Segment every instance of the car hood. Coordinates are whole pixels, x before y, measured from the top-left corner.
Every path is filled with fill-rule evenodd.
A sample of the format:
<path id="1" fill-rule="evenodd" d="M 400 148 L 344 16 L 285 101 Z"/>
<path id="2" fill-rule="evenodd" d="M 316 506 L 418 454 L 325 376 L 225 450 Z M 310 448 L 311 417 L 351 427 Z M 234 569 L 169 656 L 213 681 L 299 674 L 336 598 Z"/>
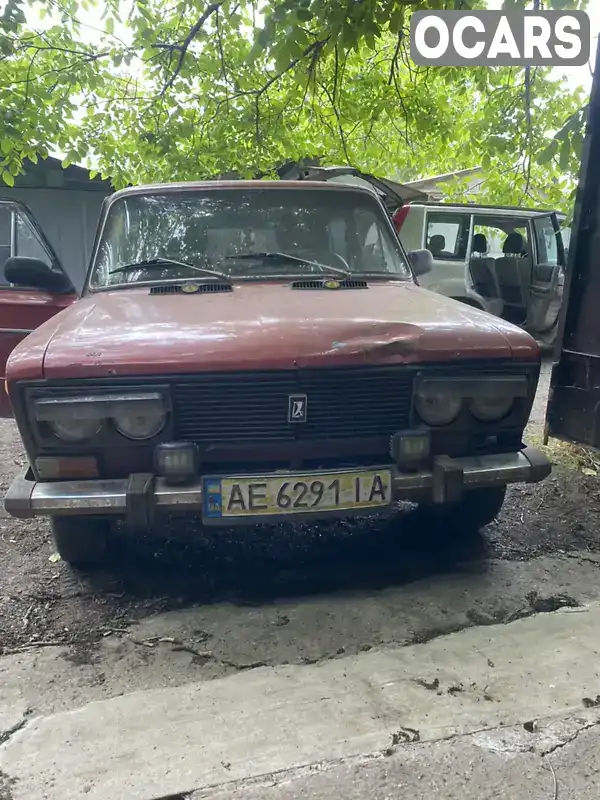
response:
<path id="1" fill-rule="evenodd" d="M 456 361 L 466 359 L 536 358 L 540 350 L 534 340 L 522 330 L 486 313 L 405 282 L 372 283 L 368 289 L 300 290 L 274 283 L 236 285 L 232 293 L 182 294 L 150 294 L 148 287 L 102 292 L 84 298 L 52 319 L 28 337 L 29 346 L 11 357 L 11 381 L 23 366 L 20 377 L 30 377 L 34 361 L 44 369 L 40 377 L 58 379 L 227 370 L 261 370 L 350 365 Z"/>

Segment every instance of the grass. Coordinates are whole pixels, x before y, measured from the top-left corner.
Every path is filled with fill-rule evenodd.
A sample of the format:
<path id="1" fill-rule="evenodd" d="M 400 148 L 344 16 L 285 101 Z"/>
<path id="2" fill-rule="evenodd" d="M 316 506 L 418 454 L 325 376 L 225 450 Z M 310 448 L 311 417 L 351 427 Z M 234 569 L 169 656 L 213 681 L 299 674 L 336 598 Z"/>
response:
<path id="1" fill-rule="evenodd" d="M 538 434 L 526 436 L 526 442 L 545 453 L 552 463 L 571 469 L 580 471 L 587 475 L 600 476 L 600 453 L 581 446 L 551 438 L 548 440 L 548 444 L 543 444 L 543 437 Z"/>

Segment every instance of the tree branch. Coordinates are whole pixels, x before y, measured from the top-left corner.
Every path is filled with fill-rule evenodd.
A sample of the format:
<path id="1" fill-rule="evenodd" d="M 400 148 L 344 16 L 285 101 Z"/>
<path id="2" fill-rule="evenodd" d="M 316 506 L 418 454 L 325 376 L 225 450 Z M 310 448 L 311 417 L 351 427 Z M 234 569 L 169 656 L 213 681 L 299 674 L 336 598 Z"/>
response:
<path id="1" fill-rule="evenodd" d="M 396 65 L 402 42 L 403 36 L 402 32 L 400 32 L 397 37 L 397 40 L 391 63 L 390 72 L 388 80 L 388 85 L 395 81 Z"/>
<path id="2" fill-rule="evenodd" d="M 204 25 L 211 15 L 217 12 L 223 4 L 224 0 L 210 4 L 205 10 L 198 20 L 192 27 L 181 45 L 171 45 L 172 50 L 179 49 L 179 57 L 178 62 L 171 76 L 161 91 L 162 96 L 172 87 L 182 68 L 186 53 L 189 47 Z"/>

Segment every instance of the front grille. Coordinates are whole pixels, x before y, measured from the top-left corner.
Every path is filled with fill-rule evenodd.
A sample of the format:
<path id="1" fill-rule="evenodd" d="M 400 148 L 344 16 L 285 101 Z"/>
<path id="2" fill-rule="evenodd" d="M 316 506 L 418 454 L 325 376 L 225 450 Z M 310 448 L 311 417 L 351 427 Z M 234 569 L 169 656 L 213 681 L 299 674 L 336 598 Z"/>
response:
<path id="1" fill-rule="evenodd" d="M 399 429 L 409 427 L 413 384 L 415 372 L 409 368 L 355 368 L 284 372 L 199 375 L 173 384 L 174 422 L 176 438 L 205 444 L 252 441 L 284 442 L 298 440 L 330 439 L 387 436 Z M 307 418 L 305 423 L 289 423 L 288 418 L 289 396 L 303 393 L 307 398 Z"/>

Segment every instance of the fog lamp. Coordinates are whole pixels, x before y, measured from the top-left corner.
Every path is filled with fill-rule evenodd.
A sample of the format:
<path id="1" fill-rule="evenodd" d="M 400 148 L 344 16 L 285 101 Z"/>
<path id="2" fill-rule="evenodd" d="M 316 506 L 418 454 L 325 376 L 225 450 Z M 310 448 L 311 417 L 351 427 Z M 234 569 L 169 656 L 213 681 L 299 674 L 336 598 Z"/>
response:
<path id="1" fill-rule="evenodd" d="M 431 450 L 430 437 L 429 432 L 414 432 L 399 432 L 393 435 L 390 442 L 390 454 L 394 461 L 398 464 L 414 463 L 428 459 Z"/>
<path id="2" fill-rule="evenodd" d="M 154 450 L 154 460 L 156 473 L 164 477 L 170 482 L 185 482 L 198 473 L 199 458 L 197 446 L 193 443 L 183 442 L 160 443 Z"/>

